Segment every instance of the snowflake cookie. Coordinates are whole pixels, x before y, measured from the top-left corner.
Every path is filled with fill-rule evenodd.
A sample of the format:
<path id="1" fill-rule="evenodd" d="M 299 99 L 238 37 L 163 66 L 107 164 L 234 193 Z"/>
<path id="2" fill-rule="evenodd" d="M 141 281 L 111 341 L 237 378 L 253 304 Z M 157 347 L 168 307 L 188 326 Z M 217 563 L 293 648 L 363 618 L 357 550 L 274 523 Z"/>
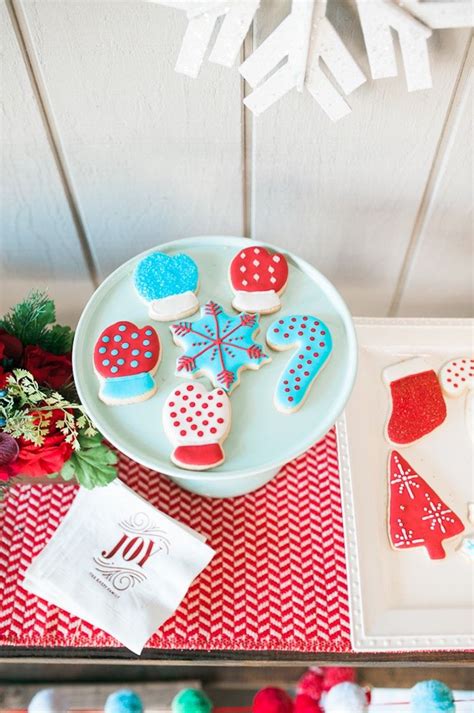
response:
<path id="1" fill-rule="evenodd" d="M 240 372 L 245 369 L 257 369 L 272 359 L 263 352 L 261 345 L 255 342 L 254 338 L 260 328 L 257 315 L 242 313 L 236 316 L 228 316 L 219 304 L 209 300 L 201 309 L 201 318 L 192 322 L 180 322 L 170 327 L 175 343 L 183 348 L 185 353 L 177 359 L 177 375 L 193 377 L 204 373 L 215 387 L 219 387 L 230 393 L 240 382 Z"/>

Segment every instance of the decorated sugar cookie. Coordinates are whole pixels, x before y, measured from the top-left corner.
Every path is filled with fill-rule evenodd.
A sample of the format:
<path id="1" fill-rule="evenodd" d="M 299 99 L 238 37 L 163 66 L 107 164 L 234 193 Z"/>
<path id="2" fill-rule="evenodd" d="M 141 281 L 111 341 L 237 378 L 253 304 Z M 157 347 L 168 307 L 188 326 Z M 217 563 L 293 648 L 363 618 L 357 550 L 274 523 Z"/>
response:
<path id="1" fill-rule="evenodd" d="M 181 322 L 170 326 L 175 343 L 183 348 L 185 353 L 177 359 L 177 375 L 192 377 L 205 374 L 214 386 L 222 388 L 229 393 L 239 384 L 241 371 L 248 369 L 256 370 L 271 360 L 263 351 L 261 345 L 255 342 L 254 338 L 259 330 L 258 316 L 243 313 L 236 316 L 228 316 L 219 304 L 209 301 L 201 310 L 201 318 L 192 322 Z"/>
<path id="2" fill-rule="evenodd" d="M 154 328 L 148 325 L 141 328 L 128 321 L 119 321 L 105 328 L 96 342 L 93 355 L 94 367 L 100 382 L 99 398 L 105 403 L 111 405 L 128 404 L 146 400 L 154 394 L 157 388 L 153 376 L 157 369 L 161 358 L 161 348 L 158 335 Z"/>
<path id="3" fill-rule="evenodd" d="M 270 251 L 262 246 L 242 248 L 232 260 L 229 271 L 229 278 L 234 294 L 233 304 L 234 309 L 251 313 L 267 314 L 272 313 L 280 309 L 281 305 L 279 297 L 285 289 L 288 279 L 288 265 L 284 255 Z"/>
<path id="4" fill-rule="evenodd" d="M 154 252 L 141 259 L 136 267 L 134 278 L 136 290 L 142 299 L 149 305 L 149 317 L 158 321 L 168 321 L 181 318 L 192 314 L 197 311 L 199 304 L 196 294 L 198 289 L 199 275 L 196 263 L 188 256 L 184 254 L 179 254 L 171 256 L 160 252 Z"/>
<path id="5" fill-rule="evenodd" d="M 444 364 L 439 373 L 439 378 L 443 392 L 447 396 L 456 398 L 464 394 L 468 391 L 474 389 L 474 358 L 466 356 L 456 358 Z"/>
<path id="6" fill-rule="evenodd" d="M 446 555 L 441 542 L 462 533 L 465 527 L 459 518 L 440 498 L 437 494 L 397 451 L 392 451 L 389 457 L 389 538 L 393 549 L 405 549 L 422 546 L 426 548 L 431 559 L 443 559 Z"/>
<path id="7" fill-rule="evenodd" d="M 280 351 L 297 348 L 279 379 L 274 396 L 274 401 L 277 409 L 285 413 L 291 413 L 296 411 L 302 406 L 308 395 L 313 382 L 326 364 L 332 352 L 332 338 L 328 327 L 319 319 L 311 315 L 291 315 L 274 321 L 268 329 L 266 339 L 269 346 L 273 349 Z"/>
<path id="8" fill-rule="evenodd" d="M 229 398 L 223 389 L 219 388 L 209 391 L 200 383 L 192 383 L 179 386 L 170 393 L 165 404 L 163 412 L 163 424 L 166 435 L 174 446 L 170 459 L 180 467 L 192 470 L 205 470 L 216 467 L 224 461 L 225 457 L 222 445 L 229 432 L 231 424 L 231 407 Z"/>
<path id="9" fill-rule="evenodd" d="M 413 358 L 387 367 L 383 372 L 383 378 L 390 391 L 391 401 L 391 411 L 386 428 L 386 438 L 390 443 L 401 446 L 410 444 L 429 434 L 446 420 L 446 406 L 436 373 L 423 358 Z"/>

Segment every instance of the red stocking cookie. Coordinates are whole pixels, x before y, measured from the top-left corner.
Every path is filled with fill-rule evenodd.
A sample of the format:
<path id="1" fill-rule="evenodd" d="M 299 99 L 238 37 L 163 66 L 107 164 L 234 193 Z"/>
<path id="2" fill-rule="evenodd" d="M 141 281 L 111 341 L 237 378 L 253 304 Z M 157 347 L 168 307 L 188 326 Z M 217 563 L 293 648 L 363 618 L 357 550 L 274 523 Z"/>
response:
<path id="1" fill-rule="evenodd" d="M 385 368 L 383 375 L 385 383 L 389 386 L 391 398 L 391 413 L 386 428 L 386 437 L 389 442 L 398 445 L 407 445 L 422 438 L 443 423 L 446 417 L 446 406 L 436 374 L 423 358 L 414 358 Z"/>
<path id="2" fill-rule="evenodd" d="M 219 388 L 209 392 L 200 382 L 180 386 L 173 390 L 166 401 L 163 412 L 163 422 L 165 433 L 175 447 L 171 455 L 171 460 L 179 467 L 192 470 L 206 470 L 216 467 L 224 461 L 225 457 L 222 444 L 229 432 L 231 423 L 231 410 L 230 401 L 224 390 Z"/>
<path id="3" fill-rule="evenodd" d="M 389 454 L 389 539 L 394 549 L 405 549 L 422 546 L 426 548 L 431 559 L 443 559 L 446 555 L 441 542 L 461 533 L 464 529 L 462 522 L 454 512 L 441 500 L 437 494 L 398 452 L 394 451 Z"/>
<path id="4" fill-rule="evenodd" d="M 288 280 L 288 265 L 286 259 L 282 254 L 271 252 L 261 246 L 250 246 L 242 249 L 232 260 L 229 271 L 229 278 L 234 294 L 232 304 L 235 310 L 250 313 L 268 314 L 279 310 L 281 306 L 279 295 L 283 293 Z"/>
<path id="5" fill-rule="evenodd" d="M 140 328 L 128 321 L 119 321 L 105 328 L 97 340 L 94 350 L 94 367 L 100 381 L 99 398 L 108 405 L 130 404 L 149 399 L 157 389 L 153 376 L 157 369 L 161 358 L 161 349 L 158 334 L 151 325 Z"/>

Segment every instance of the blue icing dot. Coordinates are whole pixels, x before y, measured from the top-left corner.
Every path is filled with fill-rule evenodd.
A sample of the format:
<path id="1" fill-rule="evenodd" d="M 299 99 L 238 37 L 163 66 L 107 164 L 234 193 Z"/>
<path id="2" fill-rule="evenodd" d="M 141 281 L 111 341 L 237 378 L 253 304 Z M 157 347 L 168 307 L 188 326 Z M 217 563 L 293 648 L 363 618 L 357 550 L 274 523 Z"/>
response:
<path id="1" fill-rule="evenodd" d="M 140 351 L 137 349 L 133 349 L 131 353 L 134 356 L 136 356 L 140 354 Z"/>
<path id="2" fill-rule="evenodd" d="M 111 372 L 114 373 L 118 372 L 118 367 L 114 366 L 112 367 L 111 368 Z"/>
<path id="3" fill-rule="evenodd" d="M 108 336 L 103 336 L 102 339 L 103 342 L 106 343 L 110 341 L 110 337 Z"/>
<path id="4" fill-rule="evenodd" d="M 134 366 L 134 368 L 138 366 L 139 362 L 135 360 L 132 360 L 130 363 L 133 368 Z"/>
<path id="5" fill-rule="evenodd" d="M 135 332 L 131 334 L 131 338 L 133 339 L 137 339 L 139 335 L 137 335 L 139 334 Z"/>
<path id="6" fill-rule="evenodd" d="M 112 351 L 111 349 L 111 353 L 114 357 L 115 356 L 119 353 L 117 349 L 113 349 Z"/>
<path id="7" fill-rule="evenodd" d="M 125 360 L 121 358 L 117 360 L 117 364 L 122 365 L 125 363 Z"/>
<path id="8" fill-rule="evenodd" d="M 126 331 L 126 326 L 124 325 L 120 325 L 118 329 L 120 330 L 118 331 L 124 332 L 122 331 Z"/>
<path id="9" fill-rule="evenodd" d="M 148 329 L 145 332 L 145 334 L 149 336 L 152 335 L 152 330 Z"/>
<path id="10" fill-rule="evenodd" d="M 114 341 L 116 342 L 120 342 L 122 339 L 123 338 L 119 335 L 115 335 L 117 336 L 114 336 Z"/>
<path id="11" fill-rule="evenodd" d="M 147 358 L 151 358 L 153 355 L 154 354 L 150 351 L 146 351 L 145 353 L 145 357 Z"/>
<path id="12" fill-rule="evenodd" d="M 106 353 L 107 350 L 106 347 L 100 347 L 99 349 L 99 353 L 104 354 L 102 353 Z"/>
<path id="13" fill-rule="evenodd" d="M 123 348 L 121 349 L 125 349 L 129 348 L 129 343 L 125 342 L 123 343 L 122 343 L 121 347 Z"/>
<path id="14" fill-rule="evenodd" d="M 148 301 L 160 299 L 189 291 L 195 292 L 198 285 L 198 269 L 196 263 L 188 256 L 184 254 L 169 256 L 160 252 L 155 252 L 142 259 L 137 265 L 134 276 L 135 286 L 141 297 Z"/>
<path id="15" fill-rule="evenodd" d="M 104 366 L 108 366 L 110 364 L 110 360 L 108 359 L 104 359 L 102 362 L 102 363 Z"/>
<path id="16" fill-rule="evenodd" d="M 150 340 L 144 340 L 143 343 L 144 346 L 149 346 L 150 342 Z"/>

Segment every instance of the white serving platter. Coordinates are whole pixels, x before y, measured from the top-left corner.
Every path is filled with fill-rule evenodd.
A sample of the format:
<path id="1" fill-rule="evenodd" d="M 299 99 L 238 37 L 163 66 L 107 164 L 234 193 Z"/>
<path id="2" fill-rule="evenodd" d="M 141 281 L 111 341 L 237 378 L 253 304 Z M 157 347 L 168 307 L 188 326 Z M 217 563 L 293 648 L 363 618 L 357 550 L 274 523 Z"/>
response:
<path id="1" fill-rule="evenodd" d="M 462 520 L 466 528 L 464 533 L 443 543 L 447 554 L 444 560 L 430 560 L 424 547 L 401 551 L 393 550 L 388 540 L 387 527 L 388 490 L 387 465 L 390 446 L 384 436 L 384 428 L 390 409 L 388 390 L 382 379 L 382 371 L 387 366 L 415 356 L 424 356 L 436 371 L 451 358 L 473 352 L 474 320 L 386 319 L 356 319 L 355 323 L 359 345 L 359 368 L 354 389 L 345 412 L 338 423 L 339 450 L 348 568 L 352 643 L 356 651 L 443 649 L 474 649 L 474 564 L 458 550 L 462 537 L 474 529 L 467 519 L 467 505 L 474 500 L 473 451 L 464 418 L 464 397 L 447 400 L 447 418 L 443 424 L 426 437 L 399 451 Z"/>

